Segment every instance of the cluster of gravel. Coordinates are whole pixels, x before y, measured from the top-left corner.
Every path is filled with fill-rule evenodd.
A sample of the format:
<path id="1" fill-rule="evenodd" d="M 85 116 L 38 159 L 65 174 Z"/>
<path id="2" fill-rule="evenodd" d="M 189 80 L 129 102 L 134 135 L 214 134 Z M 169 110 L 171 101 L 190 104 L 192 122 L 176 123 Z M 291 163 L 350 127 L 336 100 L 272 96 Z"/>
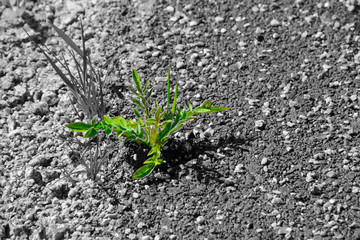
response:
<path id="1" fill-rule="evenodd" d="M 360 119 L 360 53 L 359 2 L 330 0 L 312 1 L 295 0 L 261 1 L 212 0 L 200 1 L 144 0 L 38 1 L 32 0 L 18 6 L 0 5 L 0 239 L 195 239 L 360 239 Z M 132 107 L 126 87 L 131 84 L 131 69 L 135 68 L 143 80 L 150 79 L 159 98 L 163 97 L 169 61 L 172 65 L 172 81 L 179 81 L 181 92 L 179 100 L 197 105 L 210 98 L 216 105 L 231 107 L 229 111 L 199 117 L 173 138 L 164 153 L 166 163 L 144 180 L 132 180 L 131 176 L 136 167 L 134 163 L 146 153 L 132 144 L 123 144 L 111 136 L 101 145 L 107 161 L 97 181 L 90 180 L 86 174 L 69 174 L 85 168 L 77 161 L 81 148 L 70 140 L 81 136 L 69 132 L 63 125 L 78 120 L 65 85 L 22 28 L 26 29 L 37 42 L 46 44 L 56 55 L 63 53 L 67 45 L 46 25 L 47 18 L 62 29 L 77 43 L 81 42 L 79 15 L 83 15 L 86 42 L 95 64 L 101 69 L 110 58 L 115 68 L 104 90 L 106 103 L 111 114 L 132 118 Z"/>

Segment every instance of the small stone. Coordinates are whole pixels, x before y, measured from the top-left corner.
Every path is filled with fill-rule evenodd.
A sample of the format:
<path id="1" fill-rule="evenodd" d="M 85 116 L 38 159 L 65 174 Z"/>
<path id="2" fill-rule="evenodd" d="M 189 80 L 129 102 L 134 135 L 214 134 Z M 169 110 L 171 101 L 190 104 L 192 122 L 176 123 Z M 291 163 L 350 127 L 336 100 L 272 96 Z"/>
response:
<path id="1" fill-rule="evenodd" d="M 139 222 L 137 226 L 137 228 L 139 228 L 140 229 L 145 227 L 147 225 L 143 222 Z"/>
<path id="2" fill-rule="evenodd" d="M 218 17 L 215 17 L 215 20 L 214 18 L 215 22 L 220 23 L 218 22 L 223 22 L 224 20 L 224 18 L 220 16 L 216 16 Z"/>
<path id="3" fill-rule="evenodd" d="M 51 236 L 52 234 L 52 238 L 50 239 L 59 240 L 64 240 L 65 238 L 65 236 L 69 229 L 67 227 L 57 228 L 53 227 L 55 228 L 51 228 L 51 233 L 47 234 L 47 235 Z"/>
<path id="4" fill-rule="evenodd" d="M 52 91 L 48 90 L 44 92 L 41 98 L 41 101 L 45 103 L 49 106 L 54 106 L 59 100 L 58 96 Z"/>
<path id="5" fill-rule="evenodd" d="M 256 128 L 260 128 L 264 127 L 264 120 L 256 120 L 255 122 L 255 126 Z"/>
<path id="6" fill-rule="evenodd" d="M 150 237 L 152 236 L 146 235 L 142 237 L 141 240 L 151 240 L 154 238 Z"/>
<path id="7" fill-rule="evenodd" d="M 137 238 L 136 234 L 132 233 L 128 235 L 128 238 L 132 240 Z"/>
<path id="8" fill-rule="evenodd" d="M 202 224 L 205 220 L 206 219 L 202 216 L 198 216 L 196 220 L 197 225 L 198 224 Z"/>
<path id="9" fill-rule="evenodd" d="M 277 39 L 281 36 L 277 33 L 273 33 L 272 37 L 275 39 Z"/>
<path id="10" fill-rule="evenodd" d="M 360 188 L 355 186 L 353 186 L 352 189 L 352 191 L 350 192 L 355 193 L 359 193 L 360 192 Z"/>
<path id="11" fill-rule="evenodd" d="M 205 229 L 205 227 L 200 225 L 198 226 L 196 227 L 198 228 L 196 228 L 198 232 L 203 232 Z"/>
<path id="12" fill-rule="evenodd" d="M 152 57 L 156 57 L 160 56 L 161 52 L 160 54 L 160 51 L 156 51 L 152 53 Z"/>
<path id="13" fill-rule="evenodd" d="M 29 95 L 29 92 L 25 84 L 20 84 L 22 85 L 18 85 L 14 87 L 14 96 L 18 97 L 22 102 L 26 100 Z"/>
<path id="14" fill-rule="evenodd" d="M 244 171 L 244 165 L 242 164 L 238 164 L 235 168 L 234 173 L 239 173 Z"/>
<path id="15" fill-rule="evenodd" d="M 314 178 L 313 178 L 316 174 L 312 172 L 308 172 L 306 176 L 306 180 L 305 178 L 306 182 L 310 182 L 314 181 Z"/>
<path id="16" fill-rule="evenodd" d="M 314 195 L 320 195 L 322 194 L 322 190 L 323 186 L 319 184 L 317 185 L 311 186 L 310 188 L 310 192 Z"/>
<path id="17" fill-rule="evenodd" d="M 330 178 L 335 178 L 337 176 L 335 172 L 334 171 L 330 171 L 326 173 L 326 176 Z"/>
<path id="18" fill-rule="evenodd" d="M 50 166 L 51 162 L 52 162 L 52 158 L 49 157 L 45 155 L 39 155 L 37 156 L 36 156 L 31 160 L 30 161 L 28 164 L 33 167 L 35 166 L 39 166 L 46 167 Z"/>
<path id="19" fill-rule="evenodd" d="M 171 13 L 172 13 L 176 10 L 175 9 L 173 6 L 169 6 L 165 8 L 164 11 Z"/>
<path id="20" fill-rule="evenodd" d="M 282 199 L 278 197 L 274 197 L 271 201 L 272 204 L 277 205 L 283 204 L 283 200 Z"/>
<path id="21" fill-rule="evenodd" d="M 191 27 L 198 25 L 198 22 L 196 21 L 190 21 L 189 24 L 190 28 Z"/>
<path id="22" fill-rule="evenodd" d="M 213 136 L 215 131 L 211 128 L 208 128 L 204 133 L 203 131 L 203 136 L 208 138 L 209 137 Z"/>
<path id="23" fill-rule="evenodd" d="M 31 179 L 33 179 L 35 183 L 41 185 L 43 182 L 41 173 L 37 171 L 32 167 L 30 167 L 26 169 L 25 173 L 25 177 Z"/>
<path id="24" fill-rule="evenodd" d="M 268 163 L 268 158 L 264 157 L 263 159 L 262 157 L 261 164 L 262 165 L 264 165 Z"/>
<path id="25" fill-rule="evenodd" d="M 69 197 L 72 198 L 76 196 L 78 194 L 79 190 L 78 188 L 71 188 L 68 194 Z"/>
<path id="26" fill-rule="evenodd" d="M 42 116 L 46 115 L 49 111 L 49 107 L 47 103 L 43 102 L 37 102 L 32 104 L 31 103 L 29 110 L 36 115 L 40 115 Z"/>
<path id="27" fill-rule="evenodd" d="M 68 196 L 69 188 L 67 183 L 63 181 L 58 181 L 60 182 L 57 182 L 53 185 L 50 188 L 50 189 L 55 196 L 59 199 L 64 199 Z"/>
<path id="28" fill-rule="evenodd" d="M 1 88 L 1 89 L 6 90 L 8 90 L 12 88 L 15 84 L 15 78 L 13 74 L 6 74 L 6 75 L 0 78 Z"/>
<path id="29" fill-rule="evenodd" d="M 140 195 L 141 194 L 135 192 L 132 194 L 133 198 L 137 199 Z"/>
<path id="30" fill-rule="evenodd" d="M 185 63 L 183 62 L 177 62 L 176 67 L 177 69 L 181 69 L 185 67 Z"/>
<path id="31" fill-rule="evenodd" d="M 274 19 L 272 19 L 270 23 L 271 26 L 275 27 L 280 25 L 280 22 L 278 20 Z"/>
<path id="32" fill-rule="evenodd" d="M 75 2 L 67 0 L 66 2 L 66 6 L 69 11 L 75 13 L 83 13 L 85 10 L 82 6 Z"/>

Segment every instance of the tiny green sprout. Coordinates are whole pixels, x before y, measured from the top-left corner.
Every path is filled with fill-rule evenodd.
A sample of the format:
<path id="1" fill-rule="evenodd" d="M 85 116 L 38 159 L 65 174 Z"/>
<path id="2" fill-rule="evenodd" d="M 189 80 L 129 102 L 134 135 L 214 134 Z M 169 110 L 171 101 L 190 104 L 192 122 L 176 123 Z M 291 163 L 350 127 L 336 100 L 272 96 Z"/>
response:
<path id="1" fill-rule="evenodd" d="M 165 109 L 158 105 L 157 99 L 151 105 L 150 100 L 153 89 L 149 87 L 149 81 L 146 82 L 145 86 L 142 86 L 137 72 L 133 68 L 133 78 L 135 85 L 135 89 L 128 89 L 136 96 L 130 100 L 138 107 L 133 109 L 134 113 L 137 117 L 137 121 L 127 120 L 119 116 L 115 117 L 104 116 L 104 121 L 97 121 L 93 120 L 91 124 L 79 122 L 68 124 L 65 126 L 76 132 L 86 132 L 84 136 L 86 138 L 95 136 L 99 130 L 104 130 L 106 134 L 116 133 L 118 138 L 124 135 L 125 141 L 134 140 L 140 145 L 147 147 L 151 149 L 148 154 L 149 158 L 145 161 L 143 166 L 134 173 L 133 178 L 143 178 L 150 174 L 156 166 L 162 164 L 161 153 L 171 135 L 183 127 L 186 122 L 195 119 L 195 115 L 203 113 L 209 113 L 228 110 L 231 108 L 211 106 L 211 102 L 207 100 L 199 107 L 193 108 L 191 104 L 188 104 L 188 110 L 183 110 L 177 106 L 178 88 L 178 83 L 176 83 L 173 100 L 171 104 L 170 75 L 170 64 L 169 62 L 168 74 L 167 103 Z"/>

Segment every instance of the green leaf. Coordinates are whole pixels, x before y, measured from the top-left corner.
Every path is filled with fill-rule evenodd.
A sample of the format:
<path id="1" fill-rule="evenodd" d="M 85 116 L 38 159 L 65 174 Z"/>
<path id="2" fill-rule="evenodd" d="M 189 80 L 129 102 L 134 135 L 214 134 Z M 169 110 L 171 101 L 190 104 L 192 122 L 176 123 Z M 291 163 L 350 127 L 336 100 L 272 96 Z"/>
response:
<path id="1" fill-rule="evenodd" d="M 140 113 L 137 111 L 138 110 L 134 108 L 133 110 L 136 116 L 139 118 L 141 117 Z"/>
<path id="2" fill-rule="evenodd" d="M 123 131 L 119 131 L 118 133 L 117 131 L 117 138 L 120 138 L 124 132 Z"/>
<path id="3" fill-rule="evenodd" d="M 224 107 L 219 107 L 216 106 L 208 108 L 212 111 L 210 112 L 214 112 L 221 111 L 230 110 L 230 108 Z"/>
<path id="4" fill-rule="evenodd" d="M 169 134 L 170 135 L 174 133 L 176 131 L 183 127 L 183 124 L 181 124 L 171 130 Z"/>
<path id="5" fill-rule="evenodd" d="M 123 140 L 126 142 L 132 140 L 136 140 L 136 136 L 131 135 L 125 138 L 127 139 Z"/>
<path id="6" fill-rule="evenodd" d="M 130 126 L 132 128 L 136 128 L 138 124 L 138 123 L 132 120 L 130 120 L 127 122 L 128 126 Z"/>
<path id="7" fill-rule="evenodd" d="M 155 115 L 155 119 L 158 123 L 160 120 L 160 116 L 162 109 L 163 108 L 159 107 L 156 112 Z"/>
<path id="8" fill-rule="evenodd" d="M 175 112 L 177 98 L 178 92 L 178 83 L 176 83 L 175 92 L 174 97 L 173 104 L 171 112 L 171 117 L 173 117 Z"/>
<path id="9" fill-rule="evenodd" d="M 200 106 L 204 108 L 209 108 L 211 104 L 211 101 L 207 100 Z"/>
<path id="10" fill-rule="evenodd" d="M 75 122 L 77 123 L 72 123 L 65 125 L 67 127 L 73 131 L 78 132 L 85 132 L 89 130 L 91 127 L 92 129 L 92 125 L 81 122 Z"/>
<path id="11" fill-rule="evenodd" d="M 141 132 L 141 128 L 139 124 L 136 126 L 136 131 L 140 136 Z M 142 137 L 142 136 L 141 135 L 141 137 Z"/>
<path id="12" fill-rule="evenodd" d="M 155 125 L 156 121 L 154 118 L 149 118 L 151 119 L 147 119 L 145 122 L 146 125 Z"/>
<path id="13" fill-rule="evenodd" d="M 169 109 L 170 99 L 170 69 L 171 61 L 169 61 L 168 76 L 167 96 L 167 111 L 171 110 Z"/>
<path id="14" fill-rule="evenodd" d="M 138 74 L 134 68 L 133 70 L 133 78 L 136 85 L 136 87 L 138 91 L 141 95 L 143 95 L 142 88 L 141 90 L 141 85 Z"/>
<path id="15" fill-rule="evenodd" d="M 95 130 L 104 129 L 104 125 L 100 122 L 96 122 L 98 123 L 93 124 L 93 127 Z"/>
<path id="16" fill-rule="evenodd" d="M 104 115 L 104 119 L 105 123 L 109 124 L 110 125 L 114 125 L 114 121 L 110 118 L 108 116 Z"/>
<path id="17" fill-rule="evenodd" d="M 106 135 L 110 135 L 112 132 L 112 130 L 110 128 L 106 127 L 105 126 L 106 132 L 105 130 Z"/>
<path id="18" fill-rule="evenodd" d="M 143 178 L 150 174 L 152 172 L 156 165 L 155 163 L 151 163 L 153 164 L 148 164 L 138 169 L 134 174 L 132 178 L 134 179 L 139 178 Z"/>
<path id="19" fill-rule="evenodd" d="M 145 109 L 145 108 L 140 102 L 140 101 L 134 98 L 131 98 L 132 101 L 140 108 Z"/>
<path id="20" fill-rule="evenodd" d="M 195 114 L 204 113 L 211 112 L 211 110 L 206 108 L 197 108 L 192 112 L 195 112 Z"/>
<path id="21" fill-rule="evenodd" d="M 189 105 L 188 103 L 189 111 L 192 111 L 192 106 L 189 102 Z"/>
<path id="22" fill-rule="evenodd" d="M 113 117 L 112 119 L 116 125 L 118 125 L 126 129 L 128 129 L 128 125 L 126 121 L 126 120 L 121 117 Z"/>
<path id="23" fill-rule="evenodd" d="M 84 138 L 90 138 L 96 135 L 97 133 L 97 131 L 93 128 L 92 128 L 88 130 L 85 135 Z"/>
<path id="24" fill-rule="evenodd" d="M 143 92 L 147 92 L 146 91 L 149 85 L 149 81 L 151 80 L 148 80 L 145 85 L 144 90 L 143 88 Z"/>
<path id="25" fill-rule="evenodd" d="M 129 90 L 137 96 L 140 97 L 142 96 L 133 89 L 129 87 Z"/>
<path id="26" fill-rule="evenodd" d="M 148 154 L 149 157 L 151 154 L 154 154 L 154 156 L 160 156 L 161 152 L 161 146 L 157 144 L 155 144 L 155 147 L 154 145 Z"/>
<path id="27" fill-rule="evenodd" d="M 153 88 L 151 88 L 147 95 L 146 100 L 146 101 L 150 101 L 149 100 L 153 91 Z"/>
<path id="28" fill-rule="evenodd" d="M 161 159 L 155 159 L 155 165 L 159 165 L 162 164 L 163 160 Z"/>
<path id="29" fill-rule="evenodd" d="M 161 123 L 159 127 L 161 127 L 171 123 L 173 121 L 171 120 L 166 120 L 162 122 Z"/>

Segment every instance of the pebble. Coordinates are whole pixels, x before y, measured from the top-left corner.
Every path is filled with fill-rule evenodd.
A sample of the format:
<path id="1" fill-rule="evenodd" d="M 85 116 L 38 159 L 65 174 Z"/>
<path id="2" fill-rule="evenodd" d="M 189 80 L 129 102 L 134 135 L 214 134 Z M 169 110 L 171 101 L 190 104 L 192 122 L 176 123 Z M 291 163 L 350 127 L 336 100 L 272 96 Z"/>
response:
<path id="1" fill-rule="evenodd" d="M 173 6 L 169 6 L 165 8 L 164 11 L 171 13 L 172 13 L 176 10 L 175 9 Z"/>
<path id="2" fill-rule="evenodd" d="M 49 106 L 54 106 L 59 100 L 58 96 L 53 91 L 48 90 L 44 92 L 41 98 L 41 101 L 45 103 Z"/>
<path id="3" fill-rule="evenodd" d="M 176 67 L 177 69 L 181 69 L 185 67 L 185 63 L 183 62 L 177 62 Z"/>
<path id="4" fill-rule="evenodd" d="M 36 102 L 31 104 L 29 110 L 36 115 L 40 115 L 42 116 L 46 115 L 49 111 L 49 105 L 47 103 L 43 102 Z"/>
<path id="5" fill-rule="evenodd" d="M 160 56 L 161 52 L 160 51 L 156 51 L 152 53 L 152 57 L 156 57 Z"/>
<path id="6" fill-rule="evenodd" d="M 255 127 L 258 128 L 262 128 L 264 125 L 264 120 L 256 120 L 255 123 Z"/>
<path id="7" fill-rule="evenodd" d="M 236 165 L 234 172 L 235 173 L 240 173 L 244 171 L 244 165 L 243 164 L 240 164 Z"/>
<path id="8" fill-rule="evenodd" d="M 15 78 L 13 74 L 9 73 L 4 76 L 0 78 L 1 88 L 1 89 L 6 90 L 8 90 L 12 88 L 15 84 Z"/>
<path id="9" fill-rule="evenodd" d="M 198 216 L 196 219 L 196 223 L 198 224 L 202 224 L 205 220 L 206 219 L 202 216 Z"/>
<path id="10" fill-rule="evenodd" d="M 151 236 L 147 235 L 146 236 L 142 236 L 141 240 L 152 240 L 153 238 Z"/>
<path id="11" fill-rule="evenodd" d="M 69 197 L 72 198 L 76 196 L 78 194 L 79 190 L 78 188 L 71 188 L 68 194 Z"/>
<path id="12" fill-rule="evenodd" d="M 312 172 L 308 172 L 305 179 L 307 183 L 308 182 L 313 182 L 314 180 L 314 176 L 315 178 L 316 174 Z"/>
<path id="13" fill-rule="evenodd" d="M 45 167 L 50 166 L 51 162 L 52 162 L 52 158 L 49 157 L 45 155 L 39 155 L 37 156 L 36 156 L 31 160 L 30 161 L 28 164 L 33 167 L 36 166 L 40 166 Z"/>
<path id="14" fill-rule="evenodd" d="M 277 33 L 273 33 L 272 38 L 277 39 L 281 36 Z"/>
<path id="15" fill-rule="evenodd" d="M 274 19 L 272 19 L 270 23 L 271 26 L 275 27 L 280 25 L 280 22 L 278 20 Z"/>
<path id="16" fill-rule="evenodd" d="M 139 199 L 140 194 L 135 192 L 132 194 L 133 198 L 137 199 L 138 197 Z"/>
<path id="17" fill-rule="evenodd" d="M 137 238 L 136 234 L 132 233 L 128 235 L 128 238 L 132 240 Z"/>
<path id="18" fill-rule="evenodd" d="M 190 21 L 189 24 L 190 28 L 191 27 L 198 25 L 198 22 L 196 21 Z"/>
<path id="19" fill-rule="evenodd" d="M 278 197 L 274 197 L 271 201 L 272 204 L 277 205 L 283 204 L 283 200 L 282 199 Z"/>
<path id="20" fill-rule="evenodd" d="M 216 16 L 218 17 L 215 17 L 215 20 L 214 18 L 215 22 L 220 23 L 218 22 L 223 22 L 224 20 L 224 18 L 220 16 Z"/>
<path id="21" fill-rule="evenodd" d="M 29 92 L 25 84 L 20 84 L 22 85 L 18 85 L 14 87 L 14 96 L 15 96 L 21 99 L 21 103 L 22 102 L 29 96 Z"/>
<path id="22" fill-rule="evenodd" d="M 43 181 L 41 173 L 36 170 L 32 167 L 30 167 L 25 170 L 25 176 L 26 178 L 33 179 L 36 184 L 42 184 L 43 182 Z"/>
<path id="23" fill-rule="evenodd" d="M 268 158 L 264 157 L 263 159 L 262 157 L 261 164 L 262 165 L 264 165 L 268 163 Z"/>
<path id="24" fill-rule="evenodd" d="M 326 176 L 330 178 L 334 178 L 338 175 L 333 171 L 330 171 L 326 173 Z"/>
<path id="25" fill-rule="evenodd" d="M 137 228 L 139 228 L 140 229 L 145 227 L 147 225 L 143 222 L 139 222 L 137 226 Z"/>

